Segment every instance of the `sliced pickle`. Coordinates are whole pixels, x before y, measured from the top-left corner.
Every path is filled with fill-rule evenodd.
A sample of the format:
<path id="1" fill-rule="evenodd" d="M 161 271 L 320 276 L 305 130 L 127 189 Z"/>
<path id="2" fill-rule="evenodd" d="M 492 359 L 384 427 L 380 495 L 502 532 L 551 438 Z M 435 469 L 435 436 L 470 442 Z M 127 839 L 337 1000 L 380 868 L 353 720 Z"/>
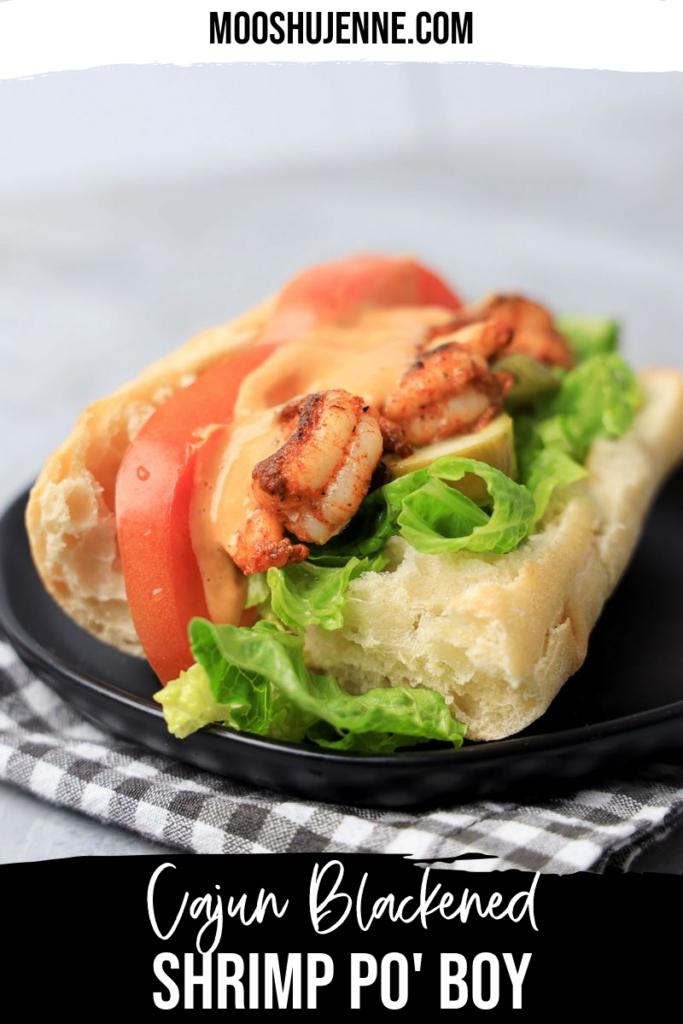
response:
<path id="1" fill-rule="evenodd" d="M 479 431 L 443 440 L 417 450 L 409 457 L 387 465 L 393 478 L 430 466 L 436 460 L 445 456 L 464 457 L 486 463 L 515 479 L 517 472 L 514 444 L 514 433 L 513 420 L 504 412 Z M 485 481 L 473 474 L 468 474 L 452 485 L 474 501 L 483 501 L 488 495 Z"/>
<path id="2" fill-rule="evenodd" d="M 549 366 L 533 358 L 520 353 L 512 353 L 496 363 L 492 368 L 494 372 L 508 372 L 514 377 L 515 383 L 506 397 L 506 404 L 513 408 L 530 404 L 543 394 L 557 390 L 561 382 L 561 377 L 558 373 L 557 368 Z"/>

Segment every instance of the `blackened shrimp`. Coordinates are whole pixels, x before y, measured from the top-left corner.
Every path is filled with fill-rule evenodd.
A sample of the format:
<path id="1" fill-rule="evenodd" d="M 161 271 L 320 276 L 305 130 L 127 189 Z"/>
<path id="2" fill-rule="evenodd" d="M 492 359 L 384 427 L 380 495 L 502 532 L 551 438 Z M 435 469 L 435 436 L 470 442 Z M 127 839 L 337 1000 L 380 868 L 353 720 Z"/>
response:
<path id="1" fill-rule="evenodd" d="M 475 307 L 474 311 L 482 316 L 495 318 L 512 330 L 514 336 L 507 352 L 524 354 L 543 362 L 568 368 L 573 367 L 574 361 L 570 346 L 565 337 L 558 332 L 554 325 L 551 313 L 543 306 L 518 295 L 503 295 L 495 294 L 488 297 Z"/>
<path id="2" fill-rule="evenodd" d="M 283 445 L 272 455 L 255 466 L 252 476 L 252 490 L 260 509 L 274 517 L 284 529 L 305 543 L 322 544 L 341 531 L 355 513 L 369 489 L 372 477 L 381 457 L 383 444 L 378 414 L 360 398 L 340 389 L 310 395 L 301 401 L 285 407 L 281 417 L 290 420 L 294 429 Z"/>
<path id="3" fill-rule="evenodd" d="M 514 381 L 509 374 L 491 372 L 487 361 L 500 353 L 510 342 L 511 331 L 494 320 L 467 325 L 457 330 L 437 347 L 421 354 L 420 358 L 407 372 L 384 404 L 383 416 L 400 425 L 409 445 L 424 446 L 438 440 L 479 429 L 484 426 L 500 412 L 504 397 Z"/>

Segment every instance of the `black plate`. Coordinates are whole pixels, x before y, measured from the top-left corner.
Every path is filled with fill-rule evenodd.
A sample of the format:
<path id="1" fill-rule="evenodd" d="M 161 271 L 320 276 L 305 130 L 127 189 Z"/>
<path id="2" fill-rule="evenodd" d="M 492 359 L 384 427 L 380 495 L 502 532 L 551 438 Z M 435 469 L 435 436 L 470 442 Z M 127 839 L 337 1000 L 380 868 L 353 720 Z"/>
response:
<path id="1" fill-rule="evenodd" d="M 650 516 L 640 547 L 627 574 L 592 635 L 589 656 L 583 668 L 568 682 L 545 716 L 518 737 L 487 744 L 467 744 L 460 750 L 421 750 L 386 756 L 343 754 L 251 737 L 216 726 L 179 742 L 168 735 L 160 709 L 150 698 L 158 685 L 147 663 L 100 643 L 71 622 L 45 592 L 33 566 L 23 521 L 26 494 L 17 499 L 0 520 L 0 624 L 24 661 L 68 701 L 107 728 L 158 751 L 236 780 L 304 797 L 358 805 L 416 809 L 506 793 L 524 796 L 548 786 L 554 789 L 634 760 L 683 748 L 683 620 L 680 591 L 683 574 L 683 470 L 669 481 Z"/>

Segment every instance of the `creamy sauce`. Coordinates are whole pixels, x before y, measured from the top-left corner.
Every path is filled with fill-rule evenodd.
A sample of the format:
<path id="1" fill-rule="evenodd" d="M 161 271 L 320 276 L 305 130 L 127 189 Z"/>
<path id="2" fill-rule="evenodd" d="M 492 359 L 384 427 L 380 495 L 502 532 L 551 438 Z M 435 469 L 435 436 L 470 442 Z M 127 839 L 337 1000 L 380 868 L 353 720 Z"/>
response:
<path id="1" fill-rule="evenodd" d="M 249 376 L 242 386 L 236 407 L 236 418 L 247 416 L 263 408 L 277 406 L 298 396 L 335 388 L 342 388 L 362 397 L 371 404 L 380 405 L 415 359 L 416 350 L 424 340 L 427 329 L 449 323 L 453 318 L 452 312 L 436 307 L 411 307 L 366 312 L 352 325 L 329 325 L 310 332 L 303 340 L 285 345 Z"/>
<path id="2" fill-rule="evenodd" d="M 223 427 L 216 430 L 198 450 L 195 466 L 195 480 L 190 512 L 190 530 L 192 543 L 202 577 L 206 601 L 210 617 L 213 622 L 238 624 L 241 616 L 246 596 L 247 581 L 217 539 L 212 516 L 212 507 L 216 489 L 216 483 L 229 436 L 228 428 Z"/>
<path id="3" fill-rule="evenodd" d="M 253 467 L 280 447 L 284 438 L 275 413 L 282 405 L 298 397 L 335 388 L 344 389 L 379 408 L 415 359 L 417 349 L 423 344 L 429 328 L 450 323 L 453 313 L 439 307 L 413 307 L 366 311 L 351 325 L 328 325 L 310 332 L 304 339 L 284 345 L 244 381 L 239 394 L 231 427 L 218 429 L 199 451 L 191 516 L 191 537 L 203 579 L 209 613 L 215 623 L 239 623 L 245 599 L 246 580 L 225 551 L 234 535 L 243 528 L 248 514 L 256 505 L 251 488 Z"/>

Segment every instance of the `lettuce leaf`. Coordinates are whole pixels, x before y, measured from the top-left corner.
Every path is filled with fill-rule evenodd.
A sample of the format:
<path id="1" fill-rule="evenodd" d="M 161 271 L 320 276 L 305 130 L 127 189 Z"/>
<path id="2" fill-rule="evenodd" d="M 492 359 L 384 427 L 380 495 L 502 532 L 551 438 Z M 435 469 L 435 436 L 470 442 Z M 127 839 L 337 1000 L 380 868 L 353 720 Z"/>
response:
<path id="1" fill-rule="evenodd" d="M 372 732 L 364 733 L 353 733 L 349 732 L 341 736 L 332 726 L 321 720 L 313 725 L 308 731 L 307 738 L 318 745 L 327 749 L 371 753 L 392 753 L 399 749 L 427 742 L 424 737 Z"/>
<path id="2" fill-rule="evenodd" d="M 619 328 L 617 322 L 601 317 L 585 316 L 564 316 L 556 319 L 556 328 L 568 339 L 576 359 L 580 362 L 596 354 L 615 352 L 618 344 Z"/>
<path id="3" fill-rule="evenodd" d="M 634 374 L 620 356 L 614 353 L 593 355 L 567 373 L 558 394 L 532 416 L 519 417 L 515 424 L 518 461 L 524 482 L 533 495 L 536 503 L 535 523 L 543 518 L 555 489 L 572 483 L 586 475 L 583 464 L 591 447 L 598 437 L 619 438 L 631 427 L 642 400 L 640 389 Z"/>
<path id="4" fill-rule="evenodd" d="M 267 582 L 266 573 L 262 572 L 250 575 L 247 579 L 247 594 L 245 604 L 245 609 L 249 609 L 261 605 L 270 600 L 270 589 Z"/>
<path id="5" fill-rule="evenodd" d="M 553 448 L 548 448 L 540 451 L 531 464 L 526 486 L 533 496 L 535 507 L 533 522 L 534 526 L 542 519 L 556 490 L 569 485 L 587 476 L 587 470 L 564 452 Z"/>
<path id="6" fill-rule="evenodd" d="M 421 471 L 414 476 L 426 473 L 427 481 L 402 497 L 402 508 L 397 520 L 400 534 L 418 551 L 431 554 L 460 551 L 505 553 L 515 549 L 528 534 L 534 518 L 535 504 L 529 491 L 501 472 L 484 463 L 465 458 L 447 456 L 436 461 L 425 471 Z M 457 482 L 467 473 L 475 474 L 485 481 L 493 507 L 490 514 L 444 481 Z"/>
<path id="7" fill-rule="evenodd" d="M 321 564 L 316 558 L 280 569 L 273 567 L 267 571 L 267 584 L 270 589 L 272 610 L 285 625 L 301 629 L 311 625 L 316 625 L 327 631 L 339 630 L 343 624 L 343 609 L 346 599 L 349 583 L 364 572 L 381 570 L 388 562 L 383 555 L 375 555 L 372 559 L 368 557 L 360 559 L 353 556 L 337 567 Z"/>
<path id="8" fill-rule="evenodd" d="M 153 695 L 154 700 L 158 702 L 162 707 L 168 731 L 179 739 L 183 739 L 205 726 L 228 719 L 232 710 L 231 706 L 218 703 L 213 697 L 207 673 L 200 664 L 195 664 L 187 671 L 182 671 L 177 679 L 171 681 L 161 690 Z"/>
<path id="9" fill-rule="evenodd" d="M 387 752 L 417 742 L 440 740 L 460 747 L 466 727 L 454 720 L 441 694 L 407 687 L 374 689 L 363 695 L 352 695 L 343 690 L 332 676 L 313 673 L 304 662 L 304 636 L 281 631 L 273 623 L 261 622 L 252 627 L 217 626 L 200 618 L 190 623 L 190 640 L 198 664 L 154 697 L 163 706 L 165 718 L 175 735 L 185 735 L 209 721 L 212 713 L 234 728 L 297 742 L 307 737 L 323 746 L 371 752 Z M 185 705 L 194 707 L 193 714 L 180 720 L 180 694 Z"/>
<path id="10" fill-rule="evenodd" d="M 563 453 L 580 464 L 584 462 L 589 450 L 598 437 L 619 438 L 631 427 L 642 400 L 640 389 L 634 374 L 618 354 L 605 354 L 590 357 L 566 375 L 559 393 L 547 406 L 538 410 L 535 417 L 519 425 L 518 457 L 527 481 L 531 476 L 534 463 L 542 451 L 550 450 Z"/>
<path id="11" fill-rule="evenodd" d="M 229 712 L 226 717 L 235 728 L 258 734 L 265 734 L 268 730 L 272 715 L 272 694 L 267 672 L 254 671 L 251 667 L 264 654 L 260 634 L 266 630 L 281 633 L 273 623 L 259 622 L 251 629 L 229 626 L 217 627 L 205 620 L 195 619 L 190 622 L 189 631 L 192 653 L 205 672 L 208 679 L 213 700 L 222 707 L 229 707 Z M 243 653 L 241 658 L 227 657 L 222 643 L 225 630 L 235 630 L 239 636 L 240 649 Z"/>
<path id="12" fill-rule="evenodd" d="M 618 354 L 604 354 L 590 357 L 566 375 L 560 391 L 550 405 L 547 416 L 537 424 L 537 434 L 543 446 L 559 448 L 578 461 L 583 462 L 591 446 L 598 437 L 615 438 L 622 436 L 631 426 L 642 400 L 640 389 L 634 374 Z"/>

